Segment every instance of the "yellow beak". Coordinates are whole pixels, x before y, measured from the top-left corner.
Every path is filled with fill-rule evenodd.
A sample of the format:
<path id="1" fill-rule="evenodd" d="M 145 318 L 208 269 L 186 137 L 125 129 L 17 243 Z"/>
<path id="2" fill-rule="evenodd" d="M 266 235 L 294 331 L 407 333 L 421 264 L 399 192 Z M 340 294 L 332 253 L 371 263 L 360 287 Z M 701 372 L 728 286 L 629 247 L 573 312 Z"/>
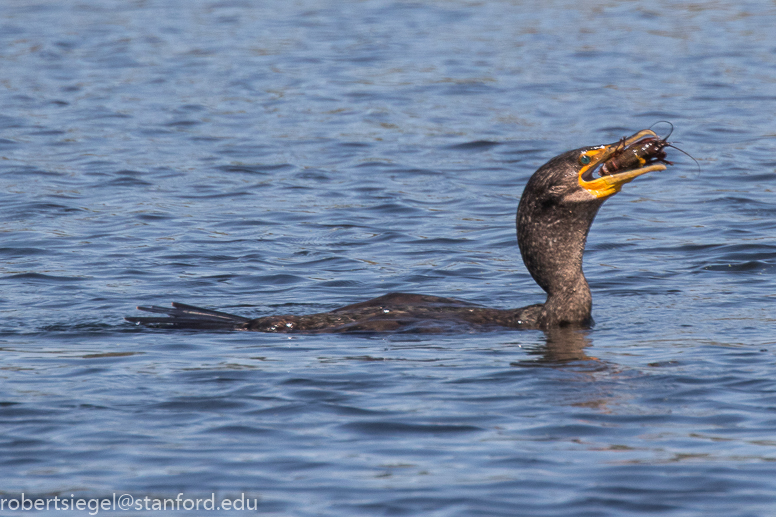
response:
<path id="1" fill-rule="evenodd" d="M 583 152 L 579 159 L 583 162 L 587 162 L 580 170 L 578 178 L 579 185 L 597 198 L 604 198 L 619 192 L 623 185 L 631 181 L 635 178 L 646 173 L 654 171 L 665 170 L 666 166 L 662 164 L 653 164 L 589 180 L 585 179 L 586 173 L 595 169 L 614 156 L 616 152 L 620 152 L 624 149 L 644 138 L 650 137 L 659 138 L 652 130 L 645 129 L 622 141 L 592 149 Z M 643 161 L 642 166 L 647 162 Z"/>

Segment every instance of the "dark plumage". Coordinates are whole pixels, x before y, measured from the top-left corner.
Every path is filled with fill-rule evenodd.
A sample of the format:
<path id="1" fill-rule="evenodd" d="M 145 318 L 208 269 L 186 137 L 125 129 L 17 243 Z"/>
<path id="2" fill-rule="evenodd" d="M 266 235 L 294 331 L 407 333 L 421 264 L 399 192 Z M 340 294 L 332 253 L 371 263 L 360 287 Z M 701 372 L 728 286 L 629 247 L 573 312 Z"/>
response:
<path id="1" fill-rule="evenodd" d="M 514 309 L 491 309 L 454 299 L 414 294 L 393 293 L 324 313 L 308 315 L 280 315 L 252 319 L 177 303 L 170 308 L 154 307 L 137 307 L 143 311 L 161 314 L 165 316 L 126 317 L 128 321 L 146 325 L 169 328 L 248 330 L 266 332 L 350 332 L 411 331 L 426 332 L 503 327 L 517 329 L 548 329 L 562 327 L 587 327 L 591 325 L 592 296 L 582 270 L 583 251 L 590 227 L 600 207 L 607 198 L 619 191 L 622 185 L 647 172 L 666 169 L 664 165 L 648 161 L 640 167 L 600 177 L 595 174 L 601 165 L 626 148 L 655 135 L 651 130 L 644 130 L 629 138 L 610 145 L 582 148 L 564 153 L 552 159 L 536 171 L 526 185 L 518 207 L 516 221 L 518 244 L 525 264 L 532 277 L 547 294 L 546 303 Z"/>

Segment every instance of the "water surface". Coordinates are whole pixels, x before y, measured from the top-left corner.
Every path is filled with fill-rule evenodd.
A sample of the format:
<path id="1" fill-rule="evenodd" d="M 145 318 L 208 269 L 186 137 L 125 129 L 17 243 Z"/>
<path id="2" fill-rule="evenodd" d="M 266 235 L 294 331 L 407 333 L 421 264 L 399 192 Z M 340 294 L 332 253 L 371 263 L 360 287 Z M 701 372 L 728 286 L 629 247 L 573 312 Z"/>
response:
<path id="1" fill-rule="evenodd" d="M 262 515 L 765 516 L 776 509 L 776 313 L 774 307 L 776 260 L 776 125 L 776 6 L 771 2 L 390 2 L 246 2 L 238 1 L 34 2 L 11 0 L 0 4 L 0 276 L 0 473 L 0 496 L 112 498 L 113 493 L 144 497 L 251 497 Z M 663 119 L 676 125 L 672 139 L 701 163 L 671 151 L 676 167 L 636 180 L 603 206 L 589 236 L 585 270 L 593 291 L 596 326 L 586 333 L 494 332 L 435 335 L 286 336 L 245 333 L 171 332 L 140 329 L 122 321 L 136 306 L 181 301 L 248 315 L 319 312 L 395 290 L 452 296 L 504 309 L 544 300 L 519 259 L 514 233 L 514 212 L 524 184 L 538 166 L 564 150 L 614 141 Z"/>

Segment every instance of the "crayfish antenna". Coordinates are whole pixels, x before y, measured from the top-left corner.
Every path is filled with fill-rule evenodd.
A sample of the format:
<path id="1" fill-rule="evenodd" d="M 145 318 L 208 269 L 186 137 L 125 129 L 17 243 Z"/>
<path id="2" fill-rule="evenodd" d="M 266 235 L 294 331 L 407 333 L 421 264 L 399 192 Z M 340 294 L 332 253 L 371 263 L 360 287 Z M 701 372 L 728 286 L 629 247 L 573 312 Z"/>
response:
<path id="1" fill-rule="evenodd" d="M 669 121 L 665 120 L 661 120 L 656 122 L 647 129 L 651 130 L 654 126 L 661 123 L 665 123 L 669 125 L 670 129 L 669 133 L 661 140 L 666 140 L 670 137 L 673 132 L 674 128 L 674 125 Z"/>
<path id="2" fill-rule="evenodd" d="M 697 159 L 696 159 L 691 155 L 683 150 L 677 147 L 672 144 L 668 144 L 666 145 L 675 149 L 689 157 L 695 162 L 697 167 L 698 167 L 698 174 L 700 175 L 701 171 L 701 167 Z"/>

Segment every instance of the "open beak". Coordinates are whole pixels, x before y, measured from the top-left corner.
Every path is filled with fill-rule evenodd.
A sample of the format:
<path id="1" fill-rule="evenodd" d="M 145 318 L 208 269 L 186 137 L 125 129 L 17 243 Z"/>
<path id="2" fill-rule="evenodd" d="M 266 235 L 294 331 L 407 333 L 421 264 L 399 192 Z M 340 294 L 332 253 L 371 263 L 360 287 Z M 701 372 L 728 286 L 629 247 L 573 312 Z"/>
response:
<path id="1" fill-rule="evenodd" d="M 655 132 L 645 129 L 628 138 L 613 144 L 601 146 L 584 151 L 580 157 L 580 164 L 584 164 L 578 174 L 578 184 L 596 198 L 606 198 L 620 191 L 623 185 L 631 181 L 638 176 L 653 171 L 665 170 L 666 166 L 659 163 L 649 164 L 644 158 L 639 158 L 633 168 L 619 170 L 612 174 L 595 177 L 596 173 L 607 161 L 645 139 L 650 138 L 660 139 Z"/>

